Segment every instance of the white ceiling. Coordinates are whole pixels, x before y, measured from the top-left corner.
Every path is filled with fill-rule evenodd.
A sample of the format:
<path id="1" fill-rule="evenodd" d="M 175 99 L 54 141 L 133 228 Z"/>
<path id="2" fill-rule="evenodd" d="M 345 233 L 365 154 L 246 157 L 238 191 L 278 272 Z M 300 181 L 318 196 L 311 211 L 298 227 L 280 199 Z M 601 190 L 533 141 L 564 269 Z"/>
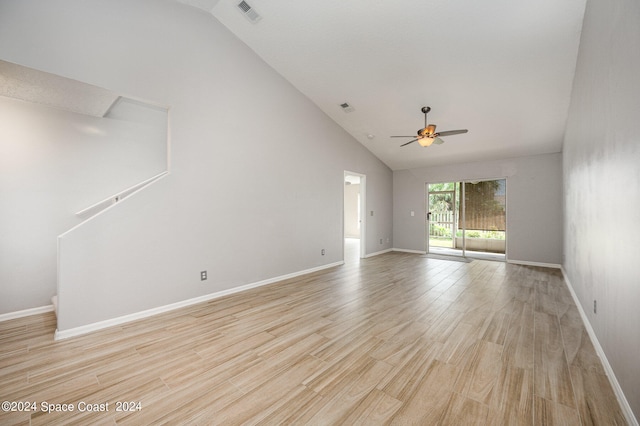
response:
<path id="1" fill-rule="evenodd" d="M 108 90 L 95 86 L 60 76 L 0 60 L 0 96 L 4 96 L 42 104 L 78 113 L 99 117 L 103 117 L 118 98 L 119 95 Z"/>
<path id="2" fill-rule="evenodd" d="M 238 0 L 180 0 L 185 3 L 207 10 L 355 138 L 394 170 L 444 164 L 557 152 L 561 150 L 586 0 L 485 0 L 481 2 L 466 0 L 334 0 L 312 1 L 275 0 L 245 0 L 263 18 L 254 25 L 237 8 Z M 446 144 L 422 148 L 416 143 L 401 148 L 402 139 L 391 139 L 389 135 L 412 135 L 425 124 L 421 106 L 432 106 L 428 121 L 437 125 L 439 131 L 467 128 L 470 133 L 443 138 Z M 338 105 L 347 101 L 355 110 L 346 114 Z"/>

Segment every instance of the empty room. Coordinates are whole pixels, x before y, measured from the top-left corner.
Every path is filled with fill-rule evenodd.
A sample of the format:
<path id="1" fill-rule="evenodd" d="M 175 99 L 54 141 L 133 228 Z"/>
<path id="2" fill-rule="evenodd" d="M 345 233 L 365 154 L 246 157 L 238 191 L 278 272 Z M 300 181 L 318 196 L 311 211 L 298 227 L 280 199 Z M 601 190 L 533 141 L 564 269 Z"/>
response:
<path id="1" fill-rule="evenodd" d="M 0 0 L 0 425 L 82 424 L 547 425 L 637 425 L 640 417 L 640 275 L 634 264 L 640 257 L 640 78 L 640 3 L 634 0 L 491 1 L 366 1 L 292 2 L 256 0 Z"/>

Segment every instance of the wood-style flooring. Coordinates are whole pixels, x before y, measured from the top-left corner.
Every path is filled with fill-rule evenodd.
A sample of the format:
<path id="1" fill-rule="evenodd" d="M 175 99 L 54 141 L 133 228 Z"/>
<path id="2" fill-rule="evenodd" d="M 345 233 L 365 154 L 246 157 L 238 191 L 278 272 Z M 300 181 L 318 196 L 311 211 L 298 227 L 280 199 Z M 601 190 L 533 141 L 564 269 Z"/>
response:
<path id="1" fill-rule="evenodd" d="M 54 343 L 55 317 L 50 313 L 0 323 L 0 401 L 36 402 L 36 412 L 0 412 L 0 425 L 83 424 L 188 424 L 433 425 L 622 425 L 626 423 L 600 361 L 593 348 L 572 298 L 558 270 L 478 260 L 468 263 L 426 258 L 416 254 L 388 253 L 78 337 Z M 74 404 L 74 412 L 43 413 L 41 404 Z M 79 411 L 81 404 L 108 404 L 108 412 Z M 130 412 L 116 411 L 118 402 L 141 402 Z"/>

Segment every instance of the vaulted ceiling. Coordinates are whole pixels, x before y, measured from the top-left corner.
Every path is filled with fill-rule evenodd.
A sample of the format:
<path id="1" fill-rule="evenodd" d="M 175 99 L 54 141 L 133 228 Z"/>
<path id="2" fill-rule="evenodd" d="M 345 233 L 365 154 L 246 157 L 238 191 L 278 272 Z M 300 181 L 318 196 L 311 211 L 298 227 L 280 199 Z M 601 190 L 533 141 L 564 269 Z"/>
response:
<path id="1" fill-rule="evenodd" d="M 480 2 L 465 0 L 326 0 L 320 1 L 244 0 L 260 18 L 253 23 L 238 6 L 239 0 L 179 0 L 210 13 L 356 139 L 394 170 L 463 162 L 560 152 L 568 110 L 586 0 L 487 0 Z M 469 133 L 443 138 L 446 143 L 425 148 L 415 143 L 400 147 L 408 139 L 391 139 L 390 135 L 412 135 L 425 124 L 421 106 L 430 106 L 429 123 L 437 124 L 437 130 L 469 129 Z M 354 110 L 345 113 L 341 105 L 347 102 Z"/>

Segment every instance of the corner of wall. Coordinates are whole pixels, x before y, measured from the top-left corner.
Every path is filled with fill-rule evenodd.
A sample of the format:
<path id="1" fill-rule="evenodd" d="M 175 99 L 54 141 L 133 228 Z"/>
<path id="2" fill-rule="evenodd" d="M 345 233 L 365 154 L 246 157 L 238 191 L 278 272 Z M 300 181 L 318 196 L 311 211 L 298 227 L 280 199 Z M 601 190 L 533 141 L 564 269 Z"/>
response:
<path id="1" fill-rule="evenodd" d="M 564 266 L 560 266 L 563 277 L 568 289 L 579 312 L 583 323 L 594 347 L 603 365 L 607 376 L 616 396 L 628 423 L 634 426 L 638 426 L 639 424 L 633 413 L 630 405 L 618 381 L 611 365 L 608 360 L 605 352 L 601 345 L 581 303 L 565 270 Z"/>

